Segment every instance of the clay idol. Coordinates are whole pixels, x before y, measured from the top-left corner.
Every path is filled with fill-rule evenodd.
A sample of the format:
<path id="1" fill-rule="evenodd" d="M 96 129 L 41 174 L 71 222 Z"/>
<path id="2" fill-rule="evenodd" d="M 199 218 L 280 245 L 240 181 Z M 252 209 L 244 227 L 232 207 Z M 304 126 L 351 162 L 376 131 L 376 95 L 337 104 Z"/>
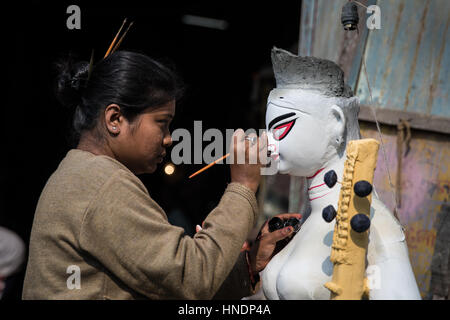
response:
<path id="1" fill-rule="evenodd" d="M 405 235 L 399 222 L 378 198 L 372 184 L 379 144 L 373 139 L 360 139 L 358 119 L 359 101 L 345 83 L 343 71 L 333 62 L 313 57 L 300 57 L 275 47 L 272 51 L 272 61 L 277 86 L 271 91 L 267 101 L 266 124 L 272 152 L 272 160 L 276 162 L 278 173 L 306 177 L 311 208 L 311 214 L 286 247 L 276 255 L 262 272 L 262 293 L 266 299 L 421 299 L 409 259 Z"/>

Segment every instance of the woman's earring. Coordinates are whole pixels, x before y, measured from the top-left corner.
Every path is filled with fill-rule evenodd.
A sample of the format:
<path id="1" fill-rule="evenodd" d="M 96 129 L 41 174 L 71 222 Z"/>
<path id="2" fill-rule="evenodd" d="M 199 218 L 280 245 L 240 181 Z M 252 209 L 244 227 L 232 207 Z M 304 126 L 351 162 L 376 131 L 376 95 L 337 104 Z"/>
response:
<path id="1" fill-rule="evenodd" d="M 115 130 L 118 128 L 114 126 L 113 125 L 112 129 Z"/>

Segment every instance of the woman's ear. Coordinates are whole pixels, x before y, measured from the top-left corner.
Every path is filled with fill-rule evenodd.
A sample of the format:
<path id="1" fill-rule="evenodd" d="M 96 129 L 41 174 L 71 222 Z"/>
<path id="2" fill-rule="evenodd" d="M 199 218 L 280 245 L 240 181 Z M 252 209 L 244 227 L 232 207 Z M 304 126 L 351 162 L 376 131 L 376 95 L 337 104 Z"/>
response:
<path id="1" fill-rule="evenodd" d="M 331 127 L 335 141 L 332 142 L 335 142 L 339 147 L 344 141 L 344 136 L 346 124 L 346 121 L 344 113 L 341 107 L 340 107 L 336 105 L 332 105 L 331 107 L 330 114 L 330 120 L 332 124 Z"/>
<path id="2" fill-rule="evenodd" d="M 109 133 L 113 135 L 117 135 L 120 133 L 122 121 L 122 116 L 120 107 L 116 104 L 111 104 L 106 107 L 104 114 L 105 118 L 105 122 L 106 128 Z"/>

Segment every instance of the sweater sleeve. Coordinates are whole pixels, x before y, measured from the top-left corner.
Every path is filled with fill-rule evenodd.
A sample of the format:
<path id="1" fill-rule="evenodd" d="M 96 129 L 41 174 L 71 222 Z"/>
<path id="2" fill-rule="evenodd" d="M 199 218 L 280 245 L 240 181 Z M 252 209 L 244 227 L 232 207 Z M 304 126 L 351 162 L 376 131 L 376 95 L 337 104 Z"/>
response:
<path id="1" fill-rule="evenodd" d="M 79 241 L 80 248 L 94 257 L 109 271 L 134 290 L 150 298 L 157 299 L 211 299 L 218 290 L 236 263 L 242 245 L 256 220 L 258 211 L 254 193 L 243 185 L 230 183 L 216 208 L 205 219 L 203 229 L 192 238 L 184 233 L 184 229 L 170 224 L 165 213 L 149 195 L 145 187 L 137 177 L 125 171 L 119 171 L 105 183 L 86 211 L 80 230 Z"/>

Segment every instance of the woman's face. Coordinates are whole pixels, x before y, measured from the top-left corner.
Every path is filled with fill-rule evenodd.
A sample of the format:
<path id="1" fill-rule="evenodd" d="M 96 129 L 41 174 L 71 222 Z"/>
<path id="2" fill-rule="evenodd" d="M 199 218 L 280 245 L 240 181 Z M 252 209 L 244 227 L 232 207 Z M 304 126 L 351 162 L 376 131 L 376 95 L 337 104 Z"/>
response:
<path id="1" fill-rule="evenodd" d="M 134 174 L 153 173 L 156 169 L 158 164 L 162 162 L 166 154 L 166 150 L 172 143 L 171 135 L 169 130 L 169 126 L 175 114 L 175 100 L 155 108 L 149 108 L 140 114 L 131 122 L 124 121 L 124 125 L 120 125 L 120 132 L 116 137 L 113 150 L 117 159 L 131 170 Z"/>

